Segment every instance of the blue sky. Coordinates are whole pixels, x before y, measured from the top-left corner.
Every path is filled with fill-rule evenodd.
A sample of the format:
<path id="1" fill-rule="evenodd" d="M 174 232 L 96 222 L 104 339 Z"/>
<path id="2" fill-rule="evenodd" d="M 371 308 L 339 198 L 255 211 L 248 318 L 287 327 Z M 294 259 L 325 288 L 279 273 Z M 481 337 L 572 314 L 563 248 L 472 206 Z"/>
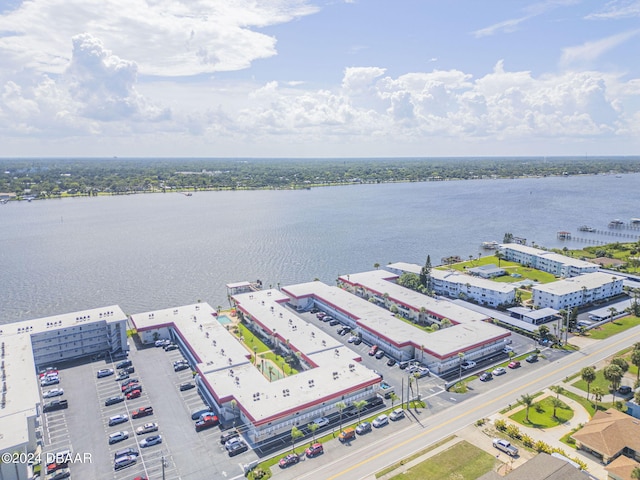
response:
<path id="1" fill-rule="evenodd" d="M 9 0 L 0 4 L 0 156 L 123 156 L 315 157 L 545 155 L 640 155 L 640 0 L 589 1 L 436 0 L 162 0 Z"/>

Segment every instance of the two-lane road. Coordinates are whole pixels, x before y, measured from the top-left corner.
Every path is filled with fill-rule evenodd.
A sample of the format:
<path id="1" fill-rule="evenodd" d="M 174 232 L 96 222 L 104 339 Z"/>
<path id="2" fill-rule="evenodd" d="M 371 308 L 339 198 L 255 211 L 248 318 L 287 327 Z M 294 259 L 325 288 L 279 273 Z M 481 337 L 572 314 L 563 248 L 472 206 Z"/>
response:
<path id="1" fill-rule="evenodd" d="M 548 364 L 523 375 L 514 375 L 509 382 L 453 406 L 433 417 L 421 417 L 421 425 L 416 422 L 409 423 L 406 428 L 384 436 L 372 444 L 368 444 L 366 450 L 359 448 L 335 461 L 326 463 L 314 462 L 303 462 L 294 469 L 276 473 L 277 478 L 346 480 L 372 478 L 374 473 L 410 454 L 420 450 L 450 435 L 481 418 L 489 416 L 509 404 L 516 403 L 521 395 L 536 392 L 557 383 L 585 367 L 594 365 L 621 350 L 640 340 L 640 327 L 636 327 L 623 333 L 587 347 L 580 351 Z"/>

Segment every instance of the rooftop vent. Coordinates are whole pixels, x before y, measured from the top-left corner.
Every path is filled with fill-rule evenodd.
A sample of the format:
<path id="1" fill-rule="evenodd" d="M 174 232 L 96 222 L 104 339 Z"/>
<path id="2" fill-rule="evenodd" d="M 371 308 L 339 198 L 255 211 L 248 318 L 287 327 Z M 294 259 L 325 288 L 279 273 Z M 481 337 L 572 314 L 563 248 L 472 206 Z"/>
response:
<path id="1" fill-rule="evenodd" d="M 355 365 L 351 363 L 349 365 L 349 369 L 352 373 L 355 369 Z"/>
<path id="2" fill-rule="evenodd" d="M 315 383 L 313 379 L 310 379 L 308 382 L 309 387 L 312 388 L 315 386 Z"/>
<path id="3" fill-rule="evenodd" d="M 290 390 L 288 389 L 283 389 L 283 391 L 282 392 L 284 397 L 286 397 L 290 396 Z"/>
<path id="4" fill-rule="evenodd" d="M 253 401 L 259 401 L 260 399 L 260 392 L 257 392 L 253 394 Z"/>
<path id="5" fill-rule="evenodd" d="M 337 371 L 334 371 L 333 374 L 333 378 L 334 380 L 338 379 L 339 375 Z"/>

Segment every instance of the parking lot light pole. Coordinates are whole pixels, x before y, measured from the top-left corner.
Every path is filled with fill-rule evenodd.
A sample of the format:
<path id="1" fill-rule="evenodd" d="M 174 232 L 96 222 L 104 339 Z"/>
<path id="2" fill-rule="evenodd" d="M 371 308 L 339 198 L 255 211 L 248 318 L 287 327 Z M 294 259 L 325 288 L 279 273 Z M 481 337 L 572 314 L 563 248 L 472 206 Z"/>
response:
<path id="1" fill-rule="evenodd" d="M 459 360 L 459 381 L 461 381 L 461 373 L 462 367 L 461 367 L 463 359 L 464 359 L 464 354 L 463 352 L 459 352 L 458 354 Z"/>

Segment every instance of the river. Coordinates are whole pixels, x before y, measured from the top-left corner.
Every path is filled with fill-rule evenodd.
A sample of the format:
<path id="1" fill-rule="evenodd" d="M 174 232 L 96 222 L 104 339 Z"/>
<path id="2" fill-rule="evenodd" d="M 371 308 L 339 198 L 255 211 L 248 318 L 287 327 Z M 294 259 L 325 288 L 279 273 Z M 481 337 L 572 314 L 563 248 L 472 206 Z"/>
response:
<path id="1" fill-rule="evenodd" d="M 546 247 L 580 248 L 584 243 L 557 240 L 556 231 L 567 230 L 577 237 L 623 242 L 630 239 L 577 231 L 583 223 L 606 232 L 609 221 L 617 217 L 626 222 L 640 215 L 640 174 L 555 177 L 505 180 L 478 180 L 327 187 L 308 190 L 197 192 L 191 196 L 175 193 L 64 199 L 0 204 L 0 324 L 118 303 L 127 314 L 203 301 L 214 305 L 227 305 L 225 283 L 260 279 L 265 286 L 285 285 L 319 279 L 332 285 L 340 274 L 370 270 L 376 264 L 402 261 L 424 264 L 428 254 L 435 266 L 444 256 L 459 255 L 464 259 L 490 253 L 479 248 L 482 241 L 502 241 L 506 231 Z M 619 230 L 623 233 L 640 235 L 638 230 Z"/>

